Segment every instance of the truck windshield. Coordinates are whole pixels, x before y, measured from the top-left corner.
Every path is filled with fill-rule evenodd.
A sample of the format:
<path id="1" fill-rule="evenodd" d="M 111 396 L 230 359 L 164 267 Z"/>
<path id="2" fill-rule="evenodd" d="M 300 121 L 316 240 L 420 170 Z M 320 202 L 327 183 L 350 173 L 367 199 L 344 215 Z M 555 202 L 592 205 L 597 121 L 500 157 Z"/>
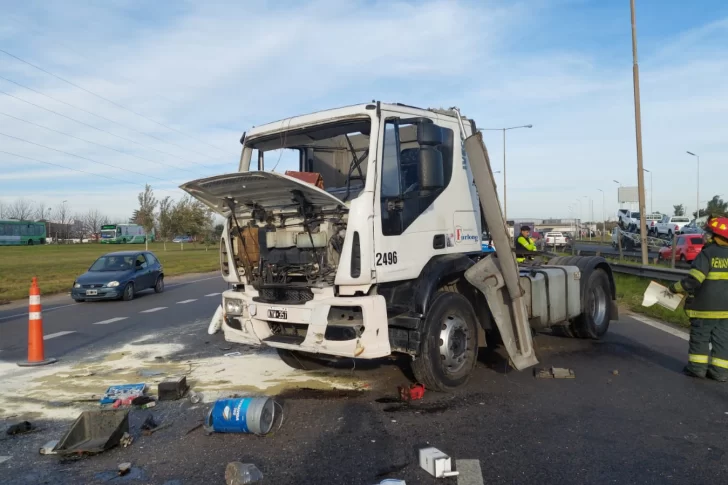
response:
<path id="1" fill-rule="evenodd" d="M 256 156 L 251 157 L 250 170 L 255 169 L 260 159 L 264 170 L 276 170 L 316 185 L 343 200 L 354 198 L 363 188 L 366 180 L 371 126 L 370 118 L 348 120 L 278 133 L 266 136 L 258 136 L 246 143 L 246 148 L 253 150 Z"/>

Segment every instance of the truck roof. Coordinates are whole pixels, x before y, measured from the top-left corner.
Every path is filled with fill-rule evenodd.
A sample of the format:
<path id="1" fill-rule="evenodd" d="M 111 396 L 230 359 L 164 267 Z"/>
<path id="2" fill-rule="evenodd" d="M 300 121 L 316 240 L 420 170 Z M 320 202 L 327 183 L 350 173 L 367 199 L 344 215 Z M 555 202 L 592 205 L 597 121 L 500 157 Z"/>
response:
<path id="1" fill-rule="evenodd" d="M 284 131 L 294 128 L 303 127 L 338 119 L 345 119 L 363 115 L 372 110 L 376 110 L 378 101 L 374 101 L 370 103 L 353 105 L 314 112 L 271 122 L 252 128 L 246 132 L 246 138 L 254 138 L 260 135 Z M 399 103 L 379 103 L 380 108 L 388 109 L 415 116 L 424 115 L 431 117 L 435 114 L 435 118 L 443 117 L 456 119 L 456 114 L 454 110 L 450 109 L 419 108 Z M 464 122 L 469 121 L 465 116 L 461 115 Z"/>

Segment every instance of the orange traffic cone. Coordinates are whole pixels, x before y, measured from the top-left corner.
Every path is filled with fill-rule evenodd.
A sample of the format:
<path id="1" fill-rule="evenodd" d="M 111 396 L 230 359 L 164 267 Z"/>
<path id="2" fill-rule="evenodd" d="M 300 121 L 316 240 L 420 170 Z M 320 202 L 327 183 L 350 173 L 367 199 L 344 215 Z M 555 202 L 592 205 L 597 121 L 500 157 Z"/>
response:
<path id="1" fill-rule="evenodd" d="M 42 320 L 42 310 L 40 300 L 40 290 L 37 284 L 37 278 L 33 277 L 30 289 L 29 304 L 29 322 L 28 345 L 28 361 L 18 363 L 19 366 L 37 366 L 51 364 L 58 360 L 53 358 L 45 359 L 44 350 L 44 338 Z"/>

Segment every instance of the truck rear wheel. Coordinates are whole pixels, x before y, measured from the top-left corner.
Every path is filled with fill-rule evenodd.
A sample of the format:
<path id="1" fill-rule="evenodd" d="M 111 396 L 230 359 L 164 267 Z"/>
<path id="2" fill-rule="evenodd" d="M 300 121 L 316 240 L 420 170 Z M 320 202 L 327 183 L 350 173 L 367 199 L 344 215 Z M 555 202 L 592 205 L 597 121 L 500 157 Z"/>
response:
<path id="1" fill-rule="evenodd" d="M 603 269 L 595 269 L 589 276 L 585 289 L 583 312 L 573 323 L 572 327 L 577 336 L 581 338 L 599 339 L 605 335 L 608 329 L 611 317 L 611 291 L 609 277 Z"/>
<path id="2" fill-rule="evenodd" d="M 468 380 L 477 361 L 478 346 L 477 341 L 477 317 L 469 300 L 461 294 L 447 291 L 438 291 L 430 303 L 424 325 L 423 337 L 419 354 L 412 364 L 412 368 L 415 378 L 428 389 L 436 391 L 448 391 L 464 385 Z"/>

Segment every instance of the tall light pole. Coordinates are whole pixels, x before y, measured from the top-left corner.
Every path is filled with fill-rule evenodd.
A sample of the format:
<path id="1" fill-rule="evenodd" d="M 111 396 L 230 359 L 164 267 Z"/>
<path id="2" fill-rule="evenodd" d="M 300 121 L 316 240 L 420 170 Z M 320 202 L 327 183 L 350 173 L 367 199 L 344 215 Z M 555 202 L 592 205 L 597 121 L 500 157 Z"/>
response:
<path id="1" fill-rule="evenodd" d="M 606 225 L 605 204 L 605 194 L 604 190 L 600 189 L 596 189 L 602 193 L 602 220 L 603 218 L 602 225 L 602 242 L 604 239 L 605 234 L 606 232 Z"/>
<path id="2" fill-rule="evenodd" d="M 582 203 L 581 198 L 577 198 L 576 201 L 579 205 L 579 208 L 577 218 L 577 235 L 579 239 L 581 235 L 581 227 L 582 207 Z"/>
<path id="3" fill-rule="evenodd" d="M 650 213 L 654 215 L 653 198 L 653 184 L 652 173 L 650 170 L 643 168 L 644 171 L 650 173 Z"/>
<path id="4" fill-rule="evenodd" d="M 589 203 L 587 207 L 587 218 L 591 218 L 590 222 L 593 222 L 593 215 L 592 201 L 590 197 L 586 195 L 582 196 L 582 197 L 586 199 Z M 591 241 L 591 232 L 590 225 L 589 227 L 588 224 L 586 229 L 589 234 L 589 238 Z M 591 211 L 591 216 L 590 214 Z"/>
<path id="5" fill-rule="evenodd" d="M 687 154 L 694 156 L 697 160 L 697 176 L 696 181 L 697 185 L 696 202 L 697 200 L 696 213 L 696 219 L 695 217 L 696 222 L 696 224 L 699 217 L 700 217 L 699 212 L 700 203 L 699 198 L 699 155 L 689 151 L 687 151 Z"/>
<path id="6" fill-rule="evenodd" d="M 640 222 L 640 232 L 642 263 L 644 265 L 648 265 L 648 253 L 646 232 L 644 229 L 646 226 L 645 201 L 644 180 L 642 149 L 641 118 L 639 76 L 639 72 L 637 52 L 637 38 L 635 12 L 635 0 L 630 0 L 632 35 L 633 73 L 635 118 L 636 140 L 638 183 L 638 191 Z"/>
<path id="7" fill-rule="evenodd" d="M 503 207 L 504 214 L 504 218 L 507 223 L 507 206 L 506 183 L 506 131 L 515 129 L 524 128 L 531 128 L 534 126 L 530 124 L 526 125 L 512 127 L 502 128 L 485 128 L 480 131 L 502 131 L 503 139 L 503 189 L 504 209 Z"/>

